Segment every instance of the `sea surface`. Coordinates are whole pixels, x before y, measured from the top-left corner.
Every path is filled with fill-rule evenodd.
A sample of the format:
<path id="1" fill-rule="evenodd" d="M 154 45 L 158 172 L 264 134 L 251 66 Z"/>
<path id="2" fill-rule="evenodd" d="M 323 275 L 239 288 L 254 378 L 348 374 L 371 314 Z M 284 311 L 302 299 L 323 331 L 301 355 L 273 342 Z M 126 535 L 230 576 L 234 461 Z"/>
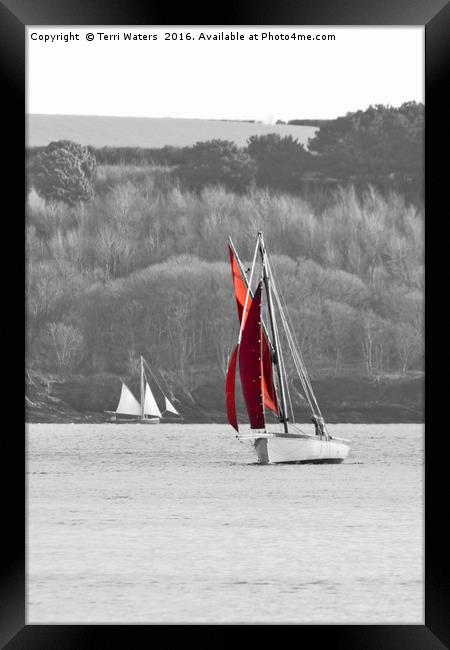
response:
<path id="1" fill-rule="evenodd" d="M 330 433 L 351 439 L 351 454 L 342 465 L 257 465 L 255 453 L 238 441 L 226 425 L 55 424 L 27 425 L 27 623 L 335 623 L 424 623 L 424 425 L 410 424 L 359 425 L 353 424 L 330 425 Z"/>

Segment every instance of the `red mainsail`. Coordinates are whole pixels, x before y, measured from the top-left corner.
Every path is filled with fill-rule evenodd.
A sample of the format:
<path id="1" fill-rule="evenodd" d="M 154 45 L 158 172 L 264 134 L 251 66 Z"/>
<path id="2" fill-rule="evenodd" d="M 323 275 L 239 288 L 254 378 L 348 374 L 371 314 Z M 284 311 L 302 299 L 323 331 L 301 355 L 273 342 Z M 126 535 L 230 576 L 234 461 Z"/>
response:
<path id="1" fill-rule="evenodd" d="M 263 370 L 262 355 L 261 297 L 262 287 L 262 282 L 260 282 L 254 295 L 252 303 L 248 313 L 239 348 L 239 366 L 241 383 L 250 423 L 251 429 L 263 429 L 265 425 L 263 398 L 263 387 L 262 374 Z"/>
<path id="2" fill-rule="evenodd" d="M 263 387 L 264 403 L 265 407 L 273 412 L 277 415 L 279 414 L 275 389 L 273 381 L 273 375 L 272 360 L 270 348 L 265 332 L 263 330 L 262 335 L 263 371 Z M 238 263 L 234 255 L 232 248 L 229 243 L 229 253 L 238 312 L 239 320 L 241 322 L 247 295 L 247 286 L 242 274 Z M 252 299 L 250 294 L 247 301 L 246 318 L 252 303 Z M 228 372 L 230 374 L 231 365 L 231 361 Z M 234 366 L 234 373 L 236 369 Z"/>

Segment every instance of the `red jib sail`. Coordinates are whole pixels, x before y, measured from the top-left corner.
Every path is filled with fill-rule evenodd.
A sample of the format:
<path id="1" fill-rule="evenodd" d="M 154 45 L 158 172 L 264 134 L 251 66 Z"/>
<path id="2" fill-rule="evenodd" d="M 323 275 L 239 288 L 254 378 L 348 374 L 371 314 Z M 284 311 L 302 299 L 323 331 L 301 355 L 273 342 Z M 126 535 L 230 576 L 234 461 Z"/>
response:
<path id="1" fill-rule="evenodd" d="M 263 398 L 263 389 L 262 374 L 263 370 L 262 355 L 261 297 L 262 283 L 260 281 L 248 313 L 239 348 L 239 366 L 241 383 L 250 423 L 251 429 L 263 429 L 265 425 Z"/>
<path id="2" fill-rule="evenodd" d="M 226 401 L 228 421 L 233 426 L 236 431 L 239 431 L 236 412 L 235 395 L 235 389 L 236 367 L 238 350 L 239 346 L 237 344 L 233 351 L 228 368 L 226 380 Z"/>
<path id="3" fill-rule="evenodd" d="M 266 408 L 278 415 L 279 413 L 273 379 L 272 359 L 269 344 L 264 330 L 262 336 L 263 366 L 263 386 L 264 404 Z M 240 269 L 240 268 L 229 243 L 229 253 L 238 312 L 239 319 L 241 323 L 247 295 L 247 286 Z M 247 316 L 252 303 L 252 299 L 250 295 L 247 300 L 246 315 Z M 231 366 L 231 362 L 230 364 L 229 373 Z"/>
<path id="4" fill-rule="evenodd" d="M 237 305 L 239 320 L 241 322 L 247 294 L 247 286 L 245 280 L 243 279 L 241 271 L 230 244 L 229 245 L 230 264 L 231 263 L 233 281 Z M 252 300 L 250 295 L 247 302 L 246 314 L 247 316 Z M 244 319 L 244 325 L 245 323 L 245 317 Z"/>

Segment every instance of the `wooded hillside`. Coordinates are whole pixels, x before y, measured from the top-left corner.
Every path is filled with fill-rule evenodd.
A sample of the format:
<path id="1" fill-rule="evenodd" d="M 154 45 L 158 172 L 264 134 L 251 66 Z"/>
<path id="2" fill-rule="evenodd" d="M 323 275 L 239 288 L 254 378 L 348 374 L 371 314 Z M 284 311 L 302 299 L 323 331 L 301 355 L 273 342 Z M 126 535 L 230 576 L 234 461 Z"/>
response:
<path id="1" fill-rule="evenodd" d="M 308 196 L 255 185 L 233 191 L 218 179 L 192 188 L 175 167 L 144 165 L 98 165 L 89 199 L 72 203 L 46 200 L 37 194 L 31 178 L 27 210 L 27 354 L 29 370 L 68 378 L 106 373 L 132 377 L 140 354 L 173 385 L 182 385 L 188 393 L 225 375 L 229 355 L 238 330 L 227 248 L 227 238 L 231 235 L 244 263 L 249 263 L 257 230 L 263 230 L 279 285 L 288 308 L 308 368 L 313 378 L 342 375 L 375 378 L 421 370 L 423 363 L 424 217 L 421 205 L 409 202 L 397 191 L 381 191 L 368 184 L 356 190 L 350 183 Z"/>

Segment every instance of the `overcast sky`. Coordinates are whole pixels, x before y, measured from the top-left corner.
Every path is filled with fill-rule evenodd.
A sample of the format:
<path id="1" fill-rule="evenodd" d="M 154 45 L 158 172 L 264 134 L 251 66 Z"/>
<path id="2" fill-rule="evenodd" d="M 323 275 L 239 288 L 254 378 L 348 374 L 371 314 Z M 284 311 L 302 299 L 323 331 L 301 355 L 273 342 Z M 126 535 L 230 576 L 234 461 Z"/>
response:
<path id="1" fill-rule="evenodd" d="M 298 118 L 331 118 L 378 103 L 397 105 L 409 100 L 424 101 L 424 27 L 387 28 L 293 27 L 222 28 L 82 27 L 28 27 L 27 32 L 27 113 L 231 119 L 253 119 L 268 122 Z M 260 40 L 262 32 L 277 34 L 335 34 L 335 41 Z M 207 34 L 238 32 L 246 37 L 244 41 L 198 41 L 199 32 Z M 79 35 L 79 40 L 46 42 L 32 39 L 44 36 L 66 35 L 70 33 Z M 123 41 L 123 32 L 158 36 L 157 40 Z M 193 35 L 192 40 L 164 40 L 165 32 Z M 100 40 L 98 33 L 120 34 L 120 40 Z M 259 41 L 249 41 L 249 34 L 259 34 Z M 94 41 L 85 40 L 88 32 L 94 33 Z"/>

